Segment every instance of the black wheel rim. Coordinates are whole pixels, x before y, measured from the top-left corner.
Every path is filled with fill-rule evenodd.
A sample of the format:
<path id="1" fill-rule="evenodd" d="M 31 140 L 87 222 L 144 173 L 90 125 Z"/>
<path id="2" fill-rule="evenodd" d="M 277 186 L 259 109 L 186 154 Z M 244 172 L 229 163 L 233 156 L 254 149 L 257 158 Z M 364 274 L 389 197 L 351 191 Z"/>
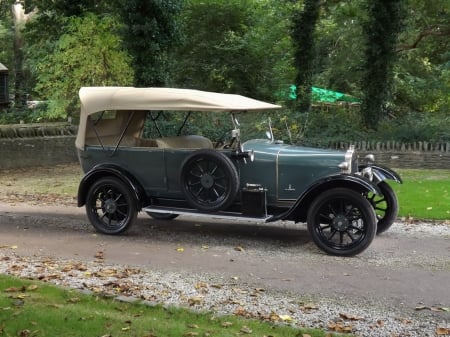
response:
<path id="1" fill-rule="evenodd" d="M 376 214 L 377 220 L 381 220 L 385 217 L 389 210 L 389 206 L 387 201 L 385 197 L 383 196 L 377 195 L 373 193 L 369 193 L 366 197 L 370 202 L 372 205 L 374 209 Z"/>
<path id="2" fill-rule="evenodd" d="M 213 206 L 221 203 L 227 196 L 229 192 L 229 179 L 220 164 L 213 160 L 205 158 L 199 158 L 192 162 L 188 167 L 186 174 L 186 181 L 185 179 L 186 190 L 196 199 L 198 203 L 207 206 Z"/>
<path id="3" fill-rule="evenodd" d="M 365 238 L 367 234 L 367 226 L 365 220 L 365 216 L 359 207 L 345 198 L 336 198 L 322 203 L 317 214 L 316 219 L 317 226 L 315 226 L 315 231 L 320 237 L 322 242 L 331 248 L 338 250 L 348 250 L 360 244 Z"/>
<path id="4" fill-rule="evenodd" d="M 106 229 L 116 229 L 125 227 L 130 216 L 130 212 L 131 208 L 125 194 L 114 186 L 104 185 L 96 189 L 92 195 L 90 206 L 91 213 L 95 216 L 97 223 Z"/>

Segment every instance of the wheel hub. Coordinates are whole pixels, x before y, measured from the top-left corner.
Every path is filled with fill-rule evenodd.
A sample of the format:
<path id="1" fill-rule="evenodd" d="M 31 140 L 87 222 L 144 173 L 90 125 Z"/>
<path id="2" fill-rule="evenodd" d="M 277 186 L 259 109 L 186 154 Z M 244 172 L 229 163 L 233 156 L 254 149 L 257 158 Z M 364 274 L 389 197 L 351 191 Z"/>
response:
<path id="1" fill-rule="evenodd" d="M 203 187 L 207 189 L 211 188 L 214 184 L 214 178 L 209 174 L 203 174 L 200 180 Z"/>
<path id="2" fill-rule="evenodd" d="M 350 223 L 347 218 L 343 215 L 337 215 L 333 220 L 332 224 L 335 229 L 339 231 L 344 231 L 349 227 Z"/>
<path id="3" fill-rule="evenodd" d="M 106 212 L 107 213 L 111 214 L 115 213 L 117 209 L 117 205 L 115 201 L 112 199 L 107 199 L 104 204 L 104 208 Z"/>

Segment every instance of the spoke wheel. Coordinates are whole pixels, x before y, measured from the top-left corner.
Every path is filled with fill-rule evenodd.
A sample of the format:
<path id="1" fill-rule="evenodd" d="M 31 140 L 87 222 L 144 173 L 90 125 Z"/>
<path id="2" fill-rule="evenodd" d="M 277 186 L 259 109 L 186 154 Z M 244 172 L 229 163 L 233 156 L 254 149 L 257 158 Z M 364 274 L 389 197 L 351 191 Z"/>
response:
<path id="1" fill-rule="evenodd" d="M 380 234 L 388 230 L 397 218 L 398 210 L 398 201 L 396 196 L 389 184 L 383 181 L 378 184 L 378 186 L 382 194 L 383 195 L 378 195 L 371 193 L 365 195 L 372 205 L 375 211 L 378 222 L 377 223 L 377 234 Z"/>
<path id="2" fill-rule="evenodd" d="M 231 205 L 234 201 L 239 188 L 239 180 L 237 170 L 230 158 L 219 152 L 207 149 L 203 149 L 194 152 L 186 158 L 181 168 L 180 179 L 180 185 L 188 203 L 193 207 L 201 210 L 212 211 L 217 211 L 225 209 Z"/>
<path id="3" fill-rule="evenodd" d="M 146 212 L 149 216 L 155 219 L 160 220 L 171 220 L 176 218 L 180 215 L 176 214 L 166 213 Z"/>
<path id="4" fill-rule="evenodd" d="M 111 177 L 106 177 L 100 179 L 94 183 L 88 192 L 86 206 L 87 215 L 91 223 L 97 231 L 106 234 L 118 234 L 127 230 L 135 220 L 137 216 L 137 211 L 136 202 L 127 185 L 117 178 Z"/>
<path id="5" fill-rule="evenodd" d="M 314 242 L 324 251 L 329 254 L 341 256 L 352 256 L 360 253 L 366 249 L 373 240 L 376 232 L 376 219 L 374 210 L 370 202 L 360 194 L 352 190 L 344 188 L 336 188 L 327 191 L 321 194 L 313 201 L 308 212 L 307 219 L 307 226 Z"/>

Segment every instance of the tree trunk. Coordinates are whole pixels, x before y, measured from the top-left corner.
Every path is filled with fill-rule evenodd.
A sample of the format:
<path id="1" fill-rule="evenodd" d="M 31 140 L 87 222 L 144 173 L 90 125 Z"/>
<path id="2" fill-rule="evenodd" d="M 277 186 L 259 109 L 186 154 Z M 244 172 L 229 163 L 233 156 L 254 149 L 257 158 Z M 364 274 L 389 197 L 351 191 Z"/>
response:
<path id="1" fill-rule="evenodd" d="M 393 66 L 395 59 L 396 48 L 398 35 L 402 28 L 402 21 L 404 13 L 404 0 L 367 0 L 368 14 L 368 20 L 364 27 L 364 32 L 366 36 L 365 62 L 362 86 L 363 96 L 361 111 L 364 123 L 367 129 L 377 130 L 380 118 L 388 112 L 388 105 L 392 94 Z"/>
<path id="2" fill-rule="evenodd" d="M 31 13 L 26 14 L 24 6 L 22 2 L 16 0 L 16 3 L 12 5 L 12 14 L 14 26 L 14 43 L 13 47 L 14 59 L 14 77 L 15 81 L 14 88 L 14 99 L 16 108 L 26 105 L 27 96 L 27 76 L 25 75 L 23 61 L 23 51 L 24 41 L 22 35 L 22 30 L 25 25 L 37 11 L 36 7 Z"/>
<path id="3" fill-rule="evenodd" d="M 292 38 L 294 46 L 294 60 L 297 73 L 295 81 L 297 88 L 297 106 L 300 111 L 308 111 L 311 106 L 311 93 L 314 57 L 314 32 L 319 16 L 320 0 L 305 0 L 304 8 L 303 11 L 295 13 L 293 19 Z"/>

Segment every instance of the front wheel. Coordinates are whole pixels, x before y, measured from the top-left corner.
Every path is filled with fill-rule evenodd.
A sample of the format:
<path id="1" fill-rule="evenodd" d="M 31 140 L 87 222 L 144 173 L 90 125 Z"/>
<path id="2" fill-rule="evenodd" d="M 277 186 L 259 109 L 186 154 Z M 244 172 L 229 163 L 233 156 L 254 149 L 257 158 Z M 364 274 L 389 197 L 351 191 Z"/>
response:
<path id="1" fill-rule="evenodd" d="M 311 236 L 316 245 L 328 254 L 340 256 L 352 256 L 360 253 L 366 249 L 374 239 L 376 231 L 376 216 L 373 208 L 370 202 L 360 194 L 355 191 L 345 188 L 336 188 L 327 191 L 321 194 L 313 201 L 308 212 L 307 219 L 307 226 Z"/>
<path id="2" fill-rule="evenodd" d="M 87 215 L 91 223 L 97 231 L 106 234 L 118 234 L 126 231 L 136 219 L 137 213 L 136 201 L 127 185 L 120 180 L 114 177 L 104 177 L 95 182 L 89 190 L 86 200 L 86 209 Z"/>
<path id="3" fill-rule="evenodd" d="M 371 203 L 375 211 L 378 220 L 377 227 L 377 234 L 380 234 L 388 230 L 397 218 L 398 210 L 399 207 L 397 198 L 394 192 L 389 184 L 383 181 L 378 184 L 378 186 L 381 192 L 381 196 L 371 193 L 366 195 L 367 198 Z"/>

